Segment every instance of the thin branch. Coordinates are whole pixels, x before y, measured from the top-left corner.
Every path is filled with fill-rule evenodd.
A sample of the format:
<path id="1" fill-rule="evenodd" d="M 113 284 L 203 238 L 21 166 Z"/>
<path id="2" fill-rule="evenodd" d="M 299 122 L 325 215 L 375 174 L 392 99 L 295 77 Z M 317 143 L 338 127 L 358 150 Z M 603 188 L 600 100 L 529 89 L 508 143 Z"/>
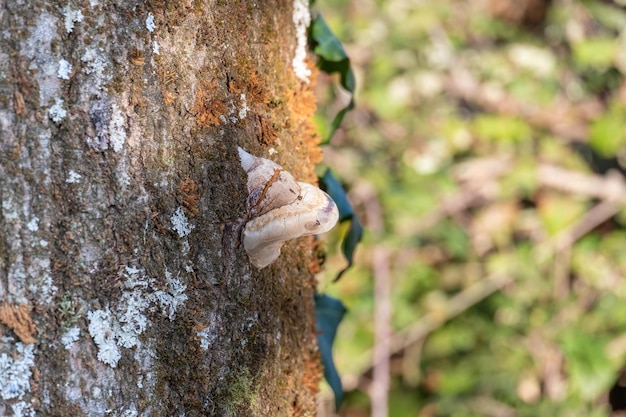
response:
<path id="1" fill-rule="evenodd" d="M 388 396 L 390 385 L 390 364 L 391 310 L 390 296 L 391 292 L 389 250 L 378 243 L 373 249 L 374 299 L 374 307 L 375 311 L 374 326 L 375 335 L 373 351 L 372 378 L 369 393 L 371 400 L 373 417 L 388 417 Z M 369 184 L 364 184 L 359 189 L 364 205 L 369 229 L 376 237 L 381 237 L 384 231 L 384 226 L 382 209 L 374 188 Z"/>
<path id="2" fill-rule="evenodd" d="M 373 379 L 370 388 L 370 395 L 372 402 L 372 417 L 388 417 L 388 394 L 390 386 L 390 366 L 391 308 L 390 296 L 391 290 L 390 280 L 389 251 L 379 244 L 374 250 L 373 254 L 375 287 L 375 315 L 374 319 L 375 339 L 373 354 Z"/>
<path id="3" fill-rule="evenodd" d="M 623 175 L 615 171 L 610 171 L 604 176 L 593 174 L 587 174 L 575 171 L 568 170 L 549 164 L 540 164 L 537 169 L 537 178 L 540 185 L 545 187 L 552 188 L 576 195 L 581 195 L 606 200 L 626 202 L 626 185 Z"/>

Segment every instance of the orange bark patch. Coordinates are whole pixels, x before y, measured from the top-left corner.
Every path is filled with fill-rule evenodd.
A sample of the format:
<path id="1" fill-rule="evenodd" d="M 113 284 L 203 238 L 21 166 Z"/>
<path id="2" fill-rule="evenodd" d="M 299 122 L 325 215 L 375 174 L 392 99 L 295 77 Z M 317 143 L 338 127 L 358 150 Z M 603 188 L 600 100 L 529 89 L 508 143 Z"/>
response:
<path id="1" fill-rule="evenodd" d="M 228 83 L 228 89 L 230 93 L 235 94 L 240 94 L 243 90 L 242 85 L 241 87 L 240 82 L 235 79 L 229 79 L 227 85 Z"/>
<path id="2" fill-rule="evenodd" d="M 309 353 L 306 357 L 304 361 L 304 369 L 302 381 L 304 386 L 311 395 L 313 397 L 319 393 L 320 389 L 320 382 L 323 371 L 323 369 L 318 351 L 313 354 Z"/>
<path id="3" fill-rule="evenodd" d="M 25 101 L 23 96 L 19 90 L 15 89 L 14 92 L 14 109 L 17 116 L 23 117 L 27 115 L 27 109 L 26 111 Z"/>
<path id="4" fill-rule="evenodd" d="M 264 86 L 267 81 L 260 79 L 259 75 L 254 72 L 250 72 L 249 77 L 247 88 L 247 92 L 250 103 L 255 104 L 267 104 L 270 100 L 270 96 L 267 90 Z"/>
<path id="5" fill-rule="evenodd" d="M 194 181 L 189 177 L 185 177 L 179 184 L 178 189 L 182 196 L 182 204 L 186 214 L 192 217 L 199 214 L 198 202 L 201 196 L 198 193 L 198 187 Z"/>
<path id="6" fill-rule="evenodd" d="M 209 82 L 203 82 L 196 93 L 196 102 L 193 107 L 193 113 L 195 113 L 198 124 L 203 127 L 208 127 L 219 126 L 222 122 L 219 117 L 228 114 L 228 110 L 222 101 L 214 98 L 216 84 L 214 80 Z"/>
<path id="7" fill-rule="evenodd" d="M 210 127 L 219 126 L 222 122 L 219 117 L 228 114 L 228 110 L 221 100 L 214 99 L 216 88 L 216 83 L 214 80 L 209 82 L 202 82 L 196 94 L 196 101 L 192 110 L 196 117 L 198 124 L 203 127 Z"/>
<path id="8" fill-rule="evenodd" d="M 145 57 L 142 51 L 134 47 L 133 47 L 128 54 L 128 59 L 131 63 L 132 64 L 139 67 L 143 66 L 145 62 Z"/>
<path id="9" fill-rule="evenodd" d="M 321 150 L 318 146 L 321 138 L 313 121 L 313 119 L 317 106 L 317 100 L 314 91 L 314 87 L 319 71 L 309 61 L 308 66 L 311 71 L 310 82 L 309 84 L 300 83 L 298 90 L 286 90 L 287 106 L 290 113 L 290 117 L 293 130 L 296 135 L 301 138 L 308 151 L 309 163 L 311 167 L 322 161 L 322 154 Z M 304 181 L 315 183 L 317 182 L 316 176 L 311 168 L 310 173 Z"/>
<path id="10" fill-rule="evenodd" d="M 18 337 L 22 342 L 28 344 L 37 342 L 33 335 L 36 333 L 36 328 L 32 321 L 30 314 L 32 308 L 24 304 L 12 305 L 5 303 L 0 306 L 0 322 L 11 329 Z"/>
<path id="11" fill-rule="evenodd" d="M 278 133 L 276 129 L 268 117 L 259 116 L 257 117 L 258 123 L 256 127 L 256 135 L 258 139 L 262 144 L 269 145 L 274 145 L 278 137 Z"/>

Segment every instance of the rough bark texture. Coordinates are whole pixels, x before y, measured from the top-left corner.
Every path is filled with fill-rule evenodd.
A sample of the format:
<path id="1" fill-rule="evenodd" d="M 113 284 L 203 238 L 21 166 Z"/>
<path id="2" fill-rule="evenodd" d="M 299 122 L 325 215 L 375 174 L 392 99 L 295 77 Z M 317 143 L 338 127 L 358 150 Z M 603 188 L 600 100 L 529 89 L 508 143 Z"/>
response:
<path id="1" fill-rule="evenodd" d="M 280 163 L 300 180 L 311 181 L 319 153 L 310 119 L 315 106 L 310 84 L 297 77 L 291 64 L 297 47 L 293 1 L 72 1 L 0 0 L 0 391 L 0 415 L 93 416 L 101 415 L 140 416 L 312 416 L 319 374 L 314 332 L 312 239 L 302 239 L 286 245 L 278 261 L 260 272 L 250 266 L 233 224 L 245 216 L 246 179 L 238 159 L 236 145 Z"/>

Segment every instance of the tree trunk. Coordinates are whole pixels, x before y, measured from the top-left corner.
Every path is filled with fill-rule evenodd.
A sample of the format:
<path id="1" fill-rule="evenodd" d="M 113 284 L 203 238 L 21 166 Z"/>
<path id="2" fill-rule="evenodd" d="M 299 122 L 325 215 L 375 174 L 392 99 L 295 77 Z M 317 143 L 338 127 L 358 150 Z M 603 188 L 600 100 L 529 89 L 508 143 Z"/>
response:
<path id="1" fill-rule="evenodd" d="M 239 162 L 237 146 L 280 163 L 299 180 L 314 182 L 313 165 L 319 161 L 318 138 L 310 122 L 315 103 L 305 53 L 308 10 L 306 0 L 220 1 L 40 1 L 0 0 L 0 337 L 0 415 L 29 416 L 297 416 L 314 414 L 319 372 L 313 312 L 315 259 L 309 237 L 286 244 L 278 261 L 260 271 L 250 265 L 234 225 L 246 215 L 246 175 Z"/>

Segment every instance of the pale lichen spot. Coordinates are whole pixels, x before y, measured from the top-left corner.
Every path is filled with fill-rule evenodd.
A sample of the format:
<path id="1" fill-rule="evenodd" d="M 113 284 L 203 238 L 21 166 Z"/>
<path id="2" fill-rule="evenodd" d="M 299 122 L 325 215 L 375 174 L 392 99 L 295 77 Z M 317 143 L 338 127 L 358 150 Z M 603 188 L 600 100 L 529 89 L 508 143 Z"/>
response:
<path id="1" fill-rule="evenodd" d="M 57 73 L 58 78 L 66 80 L 70 80 L 70 75 L 73 67 L 72 66 L 67 60 L 63 59 L 62 59 L 58 61 L 59 67 Z"/>
<path id="2" fill-rule="evenodd" d="M 296 48 L 292 64 L 293 69 L 297 77 L 308 84 L 311 71 L 307 66 L 306 61 L 308 40 L 307 35 L 307 30 L 311 21 L 311 17 L 309 9 L 309 0 L 294 0 L 293 14 L 292 18 L 296 31 Z"/>
<path id="3" fill-rule="evenodd" d="M 204 350 L 208 350 L 211 345 L 217 340 L 217 335 L 211 327 L 210 325 L 202 330 L 196 333 L 196 335 L 200 340 L 200 347 Z"/>
<path id="4" fill-rule="evenodd" d="M 241 93 L 240 98 L 241 103 L 241 107 L 238 113 L 238 115 L 239 119 L 243 119 L 246 118 L 249 108 L 247 104 L 246 98 L 246 94 L 245 93 Z"/>
<path id="5" fill-rule="evenodd" d="M 50 118 L 53 122 L 58 123 L 67 116 L 67 111 L 63 107 L 64 102 L 62 98 L 57 98 L 55 104 L 51 106 L 48 112 Z"/>
<path id="6" fill-rule="evenodd" d="M 88 312 L 89 325 L 88 328 L 90 334 L 98 348 L 97 359 L 115 368 L 121 356 L 119 349 L 115 341 L 115 335 L 112 326 L 112 321 L 111 312 L 108 310 L 99 310 Z"/>
<path id="7" fill-rule="evenodd" d="M 106 60 L 104 59 L 102 49 L 87 48 L 81 57 L 81 61 L 85 64 L 83 67 L 83 73 L 93 76 L 94 92 L 98 94 L 104 89 L 104 84 L 110 80 L 110 75 L 106 73 L 106 70 L 108 65 Z"/>
<path id="8" fill-rule="evenodd" d="M 156 29 L 156 26 L 154 22 L 154 16 L 152 13 L 148 13 L 148 15 L 145 22 L 147 30 L 151 33 Z"/>
<path id="9" fill-rule="evenodd" d="M 65 181 L 65 182 L 71 184 L 76 183 L 80 183 L 82 176 L 73 170 L 71 170 L 68 172 L 68 176 Z"/>
<path id="10" fill-rule="evenodd" d="M 61 340 L 66 350 L 69 350 L 72 346 L 78 339 L 80 334 L 80 329 L 77 327 L 72 327 L 63 334 Z"/>
<path id="11" fill-rule="evenodd" d="M 28 222 L 26 226 L 29 231 L 34 232 L 38 231 L 39 229 L 39 218 L 35 217 Z"/>
<path id="12" fill-rule="evenodd" d="M 65 27 L 67 33 L 71 33 L 74 28 L 74 24 L 77 22 L 82 22 L 84 17 L 81 11 L 72 9 L 69 5 L 63 8 L 64 23 Z"/>
<path id="13" fill-rule="evenodd" d="M 175 212 L 171 217 L 172 229 L 177 233 L 179 237 L 184 237 L 190 234 L 195 227 L 195 225 L 190 224 L 188 219 L 183 211 L 182 207 L 178 207 Z"/>
<path id="14" fill-rule="evenodd" d="M 3 352 L 0 356 L 0 400 L 21 399 L 31 390 L 30 381 L 34 364 L 34 344 L 24 344 L 20 342 L 14 342 L 13 338 L 9 337 L 2 337 L 0 340 L 2 346 L 12 346 L 10 354 Z"/>
<path id="15" fill-rule="evenodd" d="M 109 139 L 111 146 L 114 151 L 118 153 L 122 150 L 126 140 L 125 117 L 121 110 L 116 103 L 113 103 L 111 109 L 111 119 L 108 126 L 109 135 Z"/>

